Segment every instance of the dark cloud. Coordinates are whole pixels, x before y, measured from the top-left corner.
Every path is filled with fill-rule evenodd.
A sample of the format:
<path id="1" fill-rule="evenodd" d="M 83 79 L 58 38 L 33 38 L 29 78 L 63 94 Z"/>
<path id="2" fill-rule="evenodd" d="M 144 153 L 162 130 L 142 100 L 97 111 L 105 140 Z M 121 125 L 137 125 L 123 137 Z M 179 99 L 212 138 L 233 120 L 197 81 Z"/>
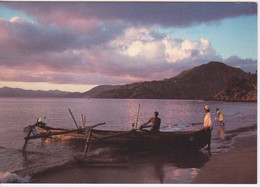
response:
<path id="1" fill-rule="evenodd" d="M 159 25 L 167 27 L 184 27 L 201 23 L 210 23 L 233 17 L 256 14 L 256 3 L 160 3 L 152 2 L 146 3 L 136 2 L 120 3 L 114 2 L 104 3 L 80 2 L 76 3 L 64 2 L 0 2 L 5 6 L 22 11 L 38 20 L 34 23 L 20 19 L 8 21 L 0 19 L 0 66 L 1 70 L 0 79 L 2 81 L 45 82 L 60 84 L 120 84 L 148 80 L 159 80 L 175 76 L 182 71 L 212 61 L 223 61 L 229 65 L 240 67 L 245 71 L 256 72 L 257 60 L 247 59 L 241 59 L 236 56 L 223 60 L 212 47 L 208 39 L 201 39 L 194 41 L 178 38 L 172 38 L 165 33 L 158 32 L 153 25 Z M 133 27 L 142 25 L 144 27 Z"/>
<path id="2" fill-rule="evenodd" d="M 25 55 L 39 53 L 43 53 L 47 51 L 62 51 L 66 50 L 75 39 L 75 36 L 70 35 L 70 34 L 60 30 L 54 27 L 43 27 L 39 25 L 26 22 L 5 22 L 4 20 L 0 20 L 0 26 L 2 30 L 7 33 L 8 36 L 3 37 L 0 39 L 2 44 L 1 47 L 3 50 L 7 45 L 9 49 L 15 50 L 16 53 L 21 53 Z"/>
<path id="3" fill-rule="evenodd" d="M 64 51 L 68 49 L 83 49 L 88 48 L 92 46 L 99 45 L 115 38 L 119 34 L 121 33 L 124 28 L 123 26 L 111 26 L 107 25 L 105 30 L 100 29 L 97 33 L 91 35 L 85 34 L 80 34 L 60 29 L 55 26 L 44 26 L 24 21 L 25 20 L 19 21 L 8 22 L 0 19 L 0 25 L 2 37 L 0 39 L 1 42 L 0 51 L 7 50 L 12 50 L 16 53 L 27 55 L 40 53 L 42 54 L 52 52 L 60 52 Z"/>
<path id="4" fill-rule="evenodd" d="M 39 68 L 44 67 L 56 71 L 69 71 L 76 70 L 82 72 L 87 63 L 90 68 L 91 63 L 88 64 L 82 55 L 82 50 L 87 50 L 93 47 L 98 46 L 111 40 L 123 31 L 118 27 L 106 26 L 107 30 L 100 33 L 96 33 L 95 35 L 79 34 L 60 29 L 55 26 L 49 26 L 45 27 L 41 25 L 22 20 L 3 21 L 5 20 L 0 19 L 0 30 L 1 28 L 0 37 L 0 65 L 9 67 L 13 67 L 17 66 L 24 69 Z"/>
<path id="5" fill-rule="evenodd" d="M 242 59 L 237 56 L 232 56 L 224 60 L 225 63 L 231 66 L 237 67 L 240 68 L 246 72 L 248 72 L 255 73 L 257 69 L 257 60 L 249 59 L 250 58 L 244 59 Z"/>
<path id="6" fill-rule="evenodd" d="M 56 24 L 59 22 L 66 22 L 68 23 L 74 19 L 87 19 L 89 20 L 94 19 L 107 20 L 105 21 L 117 20 L 129 23 L 135 25 L 148 25 L 157 24 L 166 27 L 186 27 L 195 24 L 204 23 L 208 23 L 225 19 L 230 18 L 247 15 L 257 15 L 257 3 L 252 3 L 218 2 L 211 3 L 205 2 L 192 2 L 194 3 L 186 2 L 76 2 L 32 2 L 2 2 L 5 6 L 26 12 L 28 15 L 36 17 L 41 21 L 48 24 Z"/>

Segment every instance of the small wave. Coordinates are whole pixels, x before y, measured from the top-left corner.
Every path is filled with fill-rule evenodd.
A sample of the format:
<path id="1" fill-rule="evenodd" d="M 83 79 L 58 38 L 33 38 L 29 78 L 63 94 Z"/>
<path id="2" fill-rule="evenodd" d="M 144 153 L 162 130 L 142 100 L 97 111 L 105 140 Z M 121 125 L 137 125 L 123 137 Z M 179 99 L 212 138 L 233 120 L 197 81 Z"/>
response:
<path id="1" fill-rule="evenodd" d="M 14 173 L 6 172 L 2 173 L 0 173 L 0 182 L 3 183 L 28 183 L 31 177 L 27 175 L 24 177 L 22 177 Z"/>
<path id="2" fill-rule="evenodd" d="M 237 133 L 241 133 L 250 131 L 254 131 L 257 130 L 257 124 L 254 124 L 254 125 L 243 127 L 238 128 L 233 130 L 226 131 L 226 133 L 232 134 Z"/>
<path id="3" fill-rule="evenodd" d="M 192 125 L 190 124 L 183 123 L 183 124 L 174 125 L 170 125 L 167 127 L 163 127 L 165 128 L 161 129 L 162 132 L 166 132 L 179 131 L 180 131 L 184 130 L 188 127 Z"/>

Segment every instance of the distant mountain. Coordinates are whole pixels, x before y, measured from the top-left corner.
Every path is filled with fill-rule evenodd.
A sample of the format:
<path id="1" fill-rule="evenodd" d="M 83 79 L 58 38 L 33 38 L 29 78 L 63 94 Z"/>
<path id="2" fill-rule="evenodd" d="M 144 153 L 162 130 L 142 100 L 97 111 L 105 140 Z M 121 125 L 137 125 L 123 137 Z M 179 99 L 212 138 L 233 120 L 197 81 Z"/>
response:
<path id="1" fill-rule="evenodd" d="M 39 97 L 45 98 L 60 97 L 64 97 L 69 94 L 71 93 L 69 92 L 65 92 L 57 90 L 43 91 L 37 90 L 39 91 L 30 90 L 26 90 L 18 88 L 14 88 L 4 87 L 2 88 L 0 88 L 0 97 L 34 97 L 41 98 Z"/>
<path id="2" fill-rule="evenodd" d="M 245 72 L 238 68 L 232 67 L 220 62 L 209 62 L 208 64 L 204 64 L 187 70 L 172 78 L 159 81 L 151 81 L 128 84 L 115 89 L 110 90 L 102 92 L 95 97 L 100 98 L 139 98 L 164 99 L 192 99 L 213 100 L 215 95 L 222 91 L 229 80 L 234 77 L 241 79 L 249 77 L 249 74 Z"/>
<path id="3" fill-rule="evenodd" d="M 87 98 L 89 98 L 94 97 L 98 95 L 102 92 L 110 90 L 119 88 L 121 86 L 117 85 L 101 85 L 96 87 L 95 87 L 92 89 L 86 92 L 82 93 L 82 97 Z"/>
<path id="4" fill-rule="evenodd" d="M 26 90 L 18 88 L 12 88 L 6 87 L 0 88 L 0 97 L 21 97 L 44 98 L 56 98 L 60 97 L 65 98 L 90 98 L 94 97 L 100 93 L 104 91 L 114 89 L 119 87 L 121 86 L 104 85 L 100 85 L 102 86 L 98 86 L 88 91 L 83 93 L 77 92 L 67 92 L 56 90 L 43 91 L 37 90 L 39 91 L 30 90 Z"/>
<path id="5" fill-rule="evenodd" d="M 172 78 L 156 81 L 139 82 L 125 85 L 118 85 L 114 86 L 110 85 L 104 85 L 98 86 L 84 93 L 74 92 L 65 92 L 57 90 L 45 91 L 41 91 L 25 90 L 17 88 L 10 88 L 6 87 L 0 88 L 0 97 L 45 97 L 49 98 L 53 97 L 55 98 L 59 97 L 68 98 L 120 98 L 155 99 L 181 99 L 214 100 L 237 101 L 257 101 L 257 76 L 245 72 L 238 68 L 232 67 L 220 62 L 209 62 L 209 63 L 189 69 Z"/>

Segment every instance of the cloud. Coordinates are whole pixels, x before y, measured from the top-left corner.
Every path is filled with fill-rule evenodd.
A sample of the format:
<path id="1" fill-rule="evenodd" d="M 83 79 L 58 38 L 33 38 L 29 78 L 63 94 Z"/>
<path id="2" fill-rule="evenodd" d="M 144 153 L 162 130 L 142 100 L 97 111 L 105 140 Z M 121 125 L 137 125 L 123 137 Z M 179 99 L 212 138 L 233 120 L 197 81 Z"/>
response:
<path id="1" fill-rule="evenodd" d="M 87 50 L 113 39 L 117 33 L 116 31 L 109 34 L 109 32 L 97 34 L 93 36 L 76 34 L 60 29 L 55 26 L 50 26 L 44 27 L 41 25 L 26 21 L 20 18 L 15 17 L 8 21 L 0 19 L 0 59 L 1 57 L 0 65 L 5 66 L 17 66 L 25 68 L 35 68 L 39 67 L 41 68 L 48 67 L 51 69 L 59 69 L 59 71 L 70 71 L 71 67 L 82 66 L 81 51 Z"/>
<path id="2" fill-rule="evenodd" d="M 256 73 L 257 67 L 257 60 L 250 59 L 248 58 L 246 59 L 242 59 L 237 56 L 232 56 L 224 60 L 225 63 L 231 66 L 237 67 L 242 69 L 247 72 Z"/>
<path id="3" fill-rule="evenodd" d="M 86 31 L 89 33 L 95 33 L 100 24 L 98 23 L 116 21 L 121 22 L 125 22 L 134 26 L 147 25 L 145 26 L 156 24 L 165 27 L 185 27 L 202 23 L 209 23 L 235 17 L 249 15 L 257 15 L 257 3 L 237 3 L 227 2 L 221 3 L 217 2 L 213 3 L 201 2 L 194 3 L 184 2 L 76 2 L 18 2 L 3 2 L 4 5 L 14 9 L 26 12 L 29 15 L 37 18 L 42 23 L 50 25 L 51 24 L 56 24 L 62 27 L 68 27 L 68 25 L 78 31 Z"/>
<path id="4" fill-rule="evenodd" d="M 156 27 L 130 27 L 121 31 L 116 35 L 107 40 L 106 37 L 98 41 L 85 39 L 81 34 L 77 34 L 62 30 L 54 26 L 41 27 L 41 25 L 25 21 L 19 18 L 14 18 L 10 21 L 0 20 L 0 35 L 1 40 L 0 55 L 1 59 L 0 63 L 1 69 L 5 70 L 0 77 L 1 81 L 46 82 L 65 84 L 120 84 L 138 81 L 153 80 L 158 80 L 172 77 L 184 70 L 214 60 L 223 60 L 212 47 L 210 41 L 203 38 L 194 41 L 178 38 L 165 34 L 155 34 Z M 241 65 L 241 68 L 246 68 L 245 64 L 241 64 L 238 57 L 227 59 L 227 62 L 233 65 Z M 246 66 L 250 67 L 250 61 L 249 59 Z M 99 38 L 99 33 L 97 33 L 96 38 Z"/>
<path id="5" fill-rule="evenodd" d="M 0 66 L 1 70 L 0 81 L 46 82 L 60 84 L 121 84 L 149 80 L 158 80 L 172 77 L 189 68 L 211 61 L 224 61 L 212 46 L 210 41 L 206 38 L 192 40 L 175 37 L 174 33 L 158 32 L 158 25 L 165 27 L 184 27 L 204 22 L 209 23 L 227 18 L 245 15 L 256 15 L 255 3 L 152 3 L 118 3 L 114 2 L 102 3 L 80 2 L 76 3 L 42 2 L 1 2 L 4 6 L 23 11 L 34 18 L 32 22 L 15 16 L 8 21 L 0 19 Z M 257 60 L 243 59 L 234 56 L 224 60 L 227 64 L 240 67 L 245 70 L 256 71 Z"/>

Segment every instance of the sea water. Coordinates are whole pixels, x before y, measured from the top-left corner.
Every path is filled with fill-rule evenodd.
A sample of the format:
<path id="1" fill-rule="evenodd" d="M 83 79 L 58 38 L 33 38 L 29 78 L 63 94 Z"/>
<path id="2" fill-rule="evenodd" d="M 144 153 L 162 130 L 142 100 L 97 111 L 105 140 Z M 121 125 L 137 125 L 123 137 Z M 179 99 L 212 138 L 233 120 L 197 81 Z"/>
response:
<path id="1" fill-rule="evenodd" d="M 47 117 L 48 125 L 54 127 L 77 128 L 68 110 L 71 109 L 78 125 L 82 126 L 81 114 L 86 115 L 86 125 L 89 126 L 104 122 L 107 124 L 96 129 L 115 130 L 130 130 L 132 127 L 132 123 L 140 125 L 148 121 L 153 115 L 154 111 L 158 111 L 161 119 L 161 131 L 181 131 L 201 128 L 205 113 L 203 107 L 207 104 L 211 109 L 211 115 L 213 123 L 211 154 L 216 154 L 227 151 L 231 148 L 234 138 L 256 134 L 257 124 L 257 103 L 229 102 L 205 101 L 189 100 L 123 99 L 70 99 L 24 98 L 0 98 L 0 182 L 29 182 L 32 174 L 38 171 L 58 165 L 70 160 L 76 155 L 82 154 L 82 147 L 68 144 L 39 139 L 29 141 L 26 152 L 22 151 L 25 136 L 24 127 L 34 124 L 38 117 Z M 190 157 L 187 155 L 159 155 L 159 163 L 155 162 L 158 158 L 151 157 L 149 161 L 146 155 L 143 161 L 139 155 L 137 160 L 132 160 L 129 162 L 143 162 L 138 164 L 137 168 L 126 170 L 126 174 L 142 172 L 148 172 L 152 169 L 156 177 L 141 179 L 135 176 L 137 183 L 154 183 L 158 182 L 169 183 L 189 183 L 197 174 L 199 170 L 208 160 L 208 153 L 203 150 Z M 219 108 L 224 114 L 225 118 L 224 120 L 225 124 L 224 128 L 220 127 L 218 122 L 215 118 L 216 114 L 215 108 Z M 107 154 L 105 149 L 100 152 L 97 154 Z M 16 175 L 22 171 L 24 176 Z M 156 164 L 151 166 L 150 162 Z M 138 116 L 139 103 L 140 109 Z M 164 161 L 161 163 L 162 156 Z"/>

